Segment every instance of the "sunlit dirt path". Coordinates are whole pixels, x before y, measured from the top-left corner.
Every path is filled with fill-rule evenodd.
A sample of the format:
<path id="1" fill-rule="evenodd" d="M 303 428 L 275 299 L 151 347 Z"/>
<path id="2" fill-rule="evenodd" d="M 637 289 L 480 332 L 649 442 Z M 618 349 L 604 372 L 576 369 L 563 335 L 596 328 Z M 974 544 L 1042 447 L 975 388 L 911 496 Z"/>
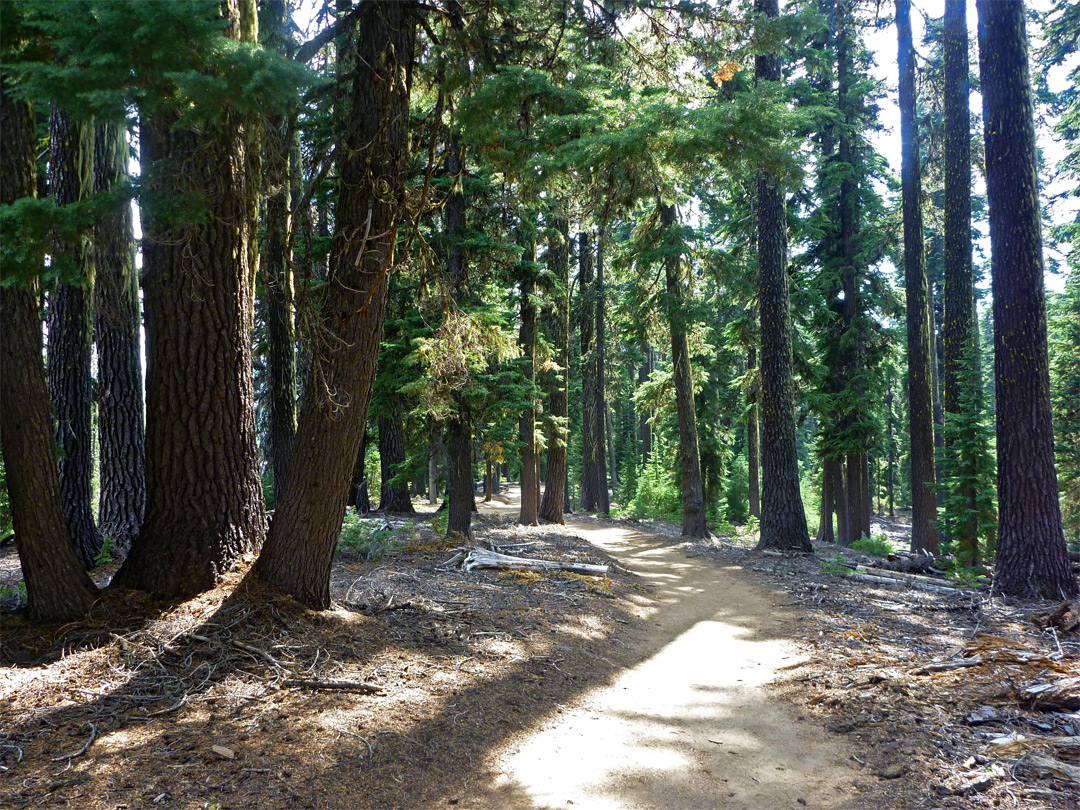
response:
<path id="1" fill-rule="evenodd" d="M 634 808 L 824 808 L 840 806 L 850 799 L 856 774 L 848 765 L 851 754 L 810 719 L 793 713 L 763 688 L 780 670 L 799 662 L 799 651 L 779 634 L 779 611 L 770 594 L 751 584 L 739 569 L 691 558 L 654 535 L 586 520 L 570 520 L 567 527 L 608 552 L 651 587 L 638 601 L 650 631 L 634 639 L 642 662 L 622 672 L 609 686 L 587 693 L 493 755 L 487 767 L 495 773 L 499 808 Z M 493 807 L 486 802 L 465 807 Z"/>

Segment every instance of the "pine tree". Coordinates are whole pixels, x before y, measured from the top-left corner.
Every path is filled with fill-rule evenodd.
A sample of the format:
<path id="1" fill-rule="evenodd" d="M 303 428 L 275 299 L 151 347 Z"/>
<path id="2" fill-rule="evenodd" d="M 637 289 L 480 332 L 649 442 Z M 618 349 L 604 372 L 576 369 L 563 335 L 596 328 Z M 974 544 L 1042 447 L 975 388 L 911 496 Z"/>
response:
<path id="1" fill-rule="evenodd" d="M 417 21 L 413 2 L 375 2 L 362 5 L 340 49 L 338 71 L 343 82 L 337 164 L 339 182 L 329 279 L 324 291 L 320 316 L 321 334 L 324 338 L 307 395 L 302 406 L 285 488 L 255 571 L 259 577 L 312 607 L 325 608 L 330 605 L 330 568 L 345 509 L 346 496 L 365 425 L 384 320 L 388 273 L 393 267 L 397 228 L 400 221 L 408 161 L 407 114 Z"/>
<path id="2" fill-rule="evenodd" d="M 93 242 L 95 272 L 94 305 L 98 377 L 98 424 L 100 455 L 99 531 L 125 552 L 138 534 L 144 517 L 146 503 L 145 462 L 145 429 L 143 419 L 143 386 L 140 329 L 139 279 L 135 264 L 135 249 L 131 207 L 125 202 L 119 210 L 101 220 L 95 227 Z M 126 125 L 99 124 L 95 140 L 95 188 L 98 193 L 118 192 L 128 183 L 129 150 Z"/>
<path id="3" fill-rule="evenodd" d="M 762 354 L 761 377 L 762 407 L 762 490 L 760 548 L 812 551 L 801 497 L 795 441 L 794 386 L 792 367 L 792 324 L 788 286 L 784 200 L 775 178 L 763 169 L 757 177 L 758 251 L 759 275 L 760 327 Z M 776 54 L 757 55 L 755 75 L 759 84 L 779 81 L 781 77 L 779 59 Z M 777 0 L 756 0 L 756 11 L 773 19 L 779 15 Z"/>
<path id="4" fill-rule="evenodd" d="M 27 593 L 29 618 L 34 621 L 55 622 L 74 620 L 86 614 L 96 596 L 96 588 L 82 566 L 71 541 L 61 499 L 45 374 L 42 364 L 42 337 L 37 278 L 19 283 L 9 276 L 12 267 L 5 265 L 0 291 L 0 361 L 5 381 L 0 387 L 0 438 L 17 546 Z M 32 103 L 16 96 L 6 71 L 0 74 L 0 118 L 4 123 L 4 147 L 0 154 L 0 205 L 7 207 L 36 196 L 35 124 Z M 5 36 L 16 42 L 18 9 L 9 6 L 4 16 Z"/>
<path id="5" fill-rule="evenodd" d="M 921 204 L 921 178 L 915 103 L 915 63 L 910 20 L 910 0 L 896 0 L 899 58 L 899 103 L 901 115 L 905 285 L 907 306 L 908 389 L 910 426 L 911 482 L 913 502 L 911 549 L 917 551 L 938 552 L 939 538 L 933 523 L 936 517 L 934 454 L 934 426 L 932 390 L 932 348 L 928 282 L 925 267 L 923 223 Z"/>
<path id="6" fill-rule="evenodd" d="M 997 430 L 999 524 L 994 591 L 1015 596 L 1056 599 L 1075 596 L 1080 590 L 1068 558 L 1063 533 L 1055 467 L 1047 351 L 1047 334 L 1035 141 L 1024 7 L 1020 0 L 979 1 L 977 5 L 992 262 Z"/>
<path id="7" fill-rule="evenodd" d="M 550 335 L 554 353 L 549 394 L 549 414 L 546 423 L 547 457 L 545 486 L 539 516 L 544 521 L 561 524 L 565 522 L 563 515 L 568 494 L 565 490 L 567 462 L 569 361 L 568 356 L 569 334 L 569 229 L 567 221 L 560 213 L 552 221 L 553 234 L 548 251 L 549 270 L 553 286 L 552 297 L 554 305 L 550 320 Z"/>
<path id="8" fill-rule="evenodd" d="M 666 313 L 671 337 L 672 353 L 672 374 L 674 384 L 679 433 L 679 472 L 681 484 L 682 514 L 682 535 L 692 537 L 709 537 L 710 533 L 707 526 L 699 450 L 693 383 L 687 339 L 687 317 L 681 273 L 682 259 L 682 245 L 677 226 L 677 213 L 674 205 L 658 201 L 660 224 L 659 236 L 664 253 L 663 258 L 666 286 Z"/>
<path id="9" fill-rule="evenodd" d="M 241 555 L 258 547 L 267 527 L 257 455 L 251 356 L 255 264 L 253 218 L 258 185 L 250 164 L 252 116 L 227 103 L 215 119 L 186 124 L 182 97 L 177 104 L 160 104 L 143 116 L 140 129 L 141 161 L 150 189 L 144 208 L 144 300 L 147 334 L 147 505 L 144 525 L 114 583 L 168 598 L 210 589 Z M 221 9 L 225 25 L 220 37 L 253 45 L 258 37 L 254 0 L 228 0 Z M 177 208 L 196 205 L 203 216 Z M 206 6 L 204 14 L 218 11 Z"/>
<path id="10" fill-rule="evenodd" d="M 296 381 L 297 369 L 294 313 L 293 255 L 290 246 L 294 224 L 291 211 L 293 200 L 290 174 L 292 170 L 292 147 L 290 131 L 295 128 L 295 118 L 273 110 L 267 114 L 263 123 L 263 180 L 266 202 L 266 248 L 261 265 L 266 293 L 266 314 L 270 399 L 269 458 L 273 475 L 274 502 L 280 497 L 286 478 L 292 443 L 296 428 Z M 266 46 L 284 55 L 294 48 L 287 28 L 291 21 L 284 0 L 272 0 L 264 4 L 260 21 Z"/>
<path id="11" fill-rule="evenodd" d="M 91 364 L 93 336 L 93 303 L 94 267 L 89 237 L 83 234 L 70 243 L 61 243 L 62 258 L 80 269 L 81 277 L 77 283 L 58 283 L 49 298 L 47 380 L 56 423 L 56 441 L 60 449 L 59 470 L 61 493 L 70 536 L 85 567 L 92 568 L 103 539 L 96 529 L 92 508 L 92 478 L 93 474 Z M 92 123 L 78 121 L 54 106 L 49 123 L 49 190 L 57 205 L 69 206 L 88 197 L 94 191 L 94 128 Z"/>

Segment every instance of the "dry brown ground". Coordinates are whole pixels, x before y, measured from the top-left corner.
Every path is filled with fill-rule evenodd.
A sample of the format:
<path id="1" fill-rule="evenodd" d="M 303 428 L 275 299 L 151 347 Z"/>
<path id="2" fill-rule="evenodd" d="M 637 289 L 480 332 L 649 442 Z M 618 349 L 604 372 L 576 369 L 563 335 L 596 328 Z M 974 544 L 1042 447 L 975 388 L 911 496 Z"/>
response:
<path id="1" fill-rule="evenodd" d="M 1047 605 L 1006 605 L 980 594 L 953 596 L 855 584 L 823 572 L 820 559 L 763 557 L 737 541 L 683 543 L 668 527 L 584 518 L 570 527 L 519 527 L 497 510 L 478 517 L 478 540 L 516 554 L 612 563 L 610 578 L 460 572 L 444 567 L 451 555 L 432 529 L 417 521 L 401 548 L 373 562 L 341 555 L 334 566 L 335 610 L 314 613 L 268 594 L 236 591 L 239 573 L 213 592 L 177 605 L 154 605 L 129 594 L 106 595 L 87 622 L 43 631 L 3 614 L 0 686 L 0 805 L 5 807 L 150 808 L 359 808 L 664 806 L 755 808 L 825 806 L 824 793 L 765 793 L 749 747 L 742 768 L 719 770 L 721 738 L 695 742 L 682 717 L 670 717 L 671 734 L 688 733 L 688 740 L 655 751 L 693 763 L 700 776 L 669 790 L 669 782 L 612 788 L 621 804 L 545 799 L 506 778 L 516 752 L 544 749 L 544 734 L 570 728 L 604 695 L 678 645 L 690 629 L 664 612 L 682 601 L 680 583 L 651 577 L 638 552 L 625 566 L 585 537 L 602 527 L 620 538 L 633 533 L 644 555 L 674 554 L 691 562 L 695 578 L 717 571 L 715 598 L 718 621 L 736 628 L 740 642 L 800 645 L 804 656 L 768 688 L 769 707 L 757 697 L 740 710 L 757 716 L 767 709 L 792 721 L 768 733 L 814 740 L 815 752 L 845 763 L 850 782 L 827 806 L 854 808 L 1075 808 L 1080 797 L 1066 770 L 1056 778 L 1040 770 L 1043 759 L 1076 766 L 1080 749 L 1051 743 L 1080 735 L 1080 707 L 1035 712 L 1024 688 L 1077 676 L 1080 643 L 1034 627 L 1027 619 Z M 957 664 L 978 644 L 981 665 L 917 674 L 927 663 Z M 0 555 L 0 584 L 10 581 L 13 556 Z M 732 582 L 747 590 L 737 612 L 730 608 Z M 995 708 L 979 726 L 966 719 L 985 704 Z M 726 793 L 713 792 L 719 780 L 745 780 Z M 807 752 L 787 755 L 794 775 Z M 665 556 L 653 573 L 674 567 Z"/>

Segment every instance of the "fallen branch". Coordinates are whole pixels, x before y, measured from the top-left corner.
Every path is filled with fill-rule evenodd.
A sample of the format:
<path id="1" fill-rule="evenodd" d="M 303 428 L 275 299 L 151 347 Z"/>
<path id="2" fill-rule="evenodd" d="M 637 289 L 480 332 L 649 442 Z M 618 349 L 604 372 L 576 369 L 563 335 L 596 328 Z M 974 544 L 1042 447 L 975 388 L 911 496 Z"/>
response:
<path id="1" fill-rule="evenodd" d="M 90 737 L 84 745 L 75 753 L 52 758 L 52 761 L 56 762 L 60 762 L 73 759 L 79 757 L 87 751 L 96 739 L 96 727 L 92 722 L 88 722 L 91 732 Z"/>
<path id="2" fill-rule="evenodd" d="M 596 576 L 606 575 L 609 569 L 608 565 L 599 565 L 576 562 L 556 562 L 511 556 L 476 548 L 470 548 L 461 559 L 461 568 L 465 571 L 488 568 L 493 569 L 518 569 L 549 573 L 554 572 L 565 572 Z"/>
<path id="3" fill-rule="evenodd" d="M 979 666 L 984 662 L 980 655 L 976 655 L 969 658 L 959 659 L 938 663 L 929 664 L 918 668 L 912 671 L 911 675 L 923 675 L 935 672 L 941 672 L 964 668 Z"/>
<path id="4" fill-rule="evenodd" d="M 287 679 L 282 682 L 284 686 L 297 688 L 317 690 L 323 689 L 328 690 L 337 690 L 354 691 L 365 694 L 382 694 L 382 688 L 374 685 L 356 681 L 330 681 L 303 679 Z"/>

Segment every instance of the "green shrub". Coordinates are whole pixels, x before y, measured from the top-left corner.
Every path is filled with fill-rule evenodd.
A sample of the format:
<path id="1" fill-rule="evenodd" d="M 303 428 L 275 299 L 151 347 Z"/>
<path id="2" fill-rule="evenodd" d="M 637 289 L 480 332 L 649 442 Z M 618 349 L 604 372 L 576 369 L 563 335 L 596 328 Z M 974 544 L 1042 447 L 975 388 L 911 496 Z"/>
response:
<path id="1" fill-rule="evenodd" d="M 745 522 L 749 516 L 749 490 L 747 461 L 744 456 L 740 455 L 733 460 L 729 470 L 724 495 L 727 521 L 734 523 L 741 524 Z"/>
<path id="2" fill-rule="evenodd" d="M 854 566 L 846 559 L 842 553 L 838 552 L 833 559 L 821 561 L 821 570 L 825 573 L 836 576 L 847 576 L 853 572 Z"/>
<path id="3" fill-rule="evenodd" d="M 116 559 L 117 548 L 115 543 L 110 537 L 104 536 L 103 543 L 101 548 L 98 552 L 93 561 L 94 567 L 106 565 L 112 562 Z"/>
<path id="4" fill-rule="evenodd" d="M 338 551 L 353 554 L 367 560 L 375 560 L 399 549 L 399 544 L 394 531 L 388 524 L 365 520 L 352 513 L 347 512 L 338 543 Z"/>
<path id="5" fill-rule="evenodd" d="M 879 534 L 869 538 L 865 537 L 861 537 L 852 544 L 853 549 L 872 556 L 885 557 L 895 552 L 892 546 L 885 535 Z"/>
<path id="6" fill-rule="evenodd" d="M 13 601 L 17 604 L 26 602 L 27 596 L 26 585 L 22 581 L 14 585 L 6 585 L 0 586 L 0 603 Z"/>
<path id="7" fill-rule="evenodd" d="M 632 504 L 632 510 L 636 517 L 653 516 L 662 516 L 667 517 L 681 515 L 682 505 L 680 490 L 673 467 L 674 453 L 658 443 L 638 479 L 636 491 Z"/>

